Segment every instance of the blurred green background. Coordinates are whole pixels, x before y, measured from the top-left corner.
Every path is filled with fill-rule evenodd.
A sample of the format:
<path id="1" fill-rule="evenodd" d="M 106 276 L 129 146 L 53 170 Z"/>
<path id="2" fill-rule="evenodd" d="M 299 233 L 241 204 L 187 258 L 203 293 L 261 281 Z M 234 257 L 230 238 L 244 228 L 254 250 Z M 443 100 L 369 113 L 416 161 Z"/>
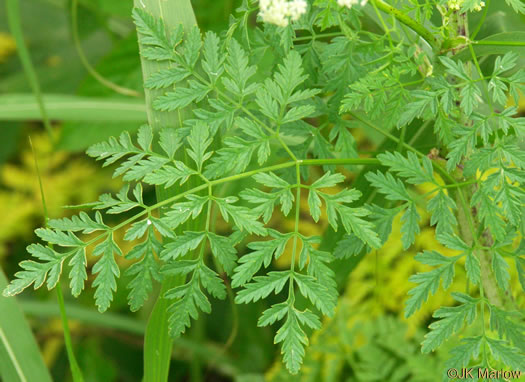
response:
<path id="1" fill-rule="evenodd" d="M 39 114 L 28 82 L 16 54 L 16 47 L 7 25 L 4 0 L 0 0 L 0 213 L 0 265 L 9 279 L 16 272 L 19 262 L 29 257 L 24 248 L 36 239 L 32 231 L 44 223 L 43 209 L 34 161 L 38 161 L 50 218 L 71 215 L 61 206 L 94 201 L 100 193 L 118 191 L 121 182 L 82 153 L 89 145 L 126 130 L 135 131 L 146 117 L 142 99 L 122 96 L 103 86 L 90 75 L 81 61 L 74 43 L 71 20 L 71 2 L 66 0 L 20 0 L 23 31 L 53 120 L 53 127 L 57 140 L 53 145 L 38 118 Z M 420 211 L 425 220 L 421 235 L 409 252 L 403 252 L 397 223 L 385 249 L 366 256 L 342 284 L 342 295 L 335 318 L 325 321 L 322 330 L 313 334 L 304 367 L 298 380 L 355 381 L 427 381 L 440 380 L 436 371 L 443 370 L 446 348 L 435 354 L 422 356 L 418 347 L 433 310 L 450 302 L 446 294 L 440 294 L 408 321 L 402 319 L 402 303 L 410 286 L 407 277 L 421 269 L 413 262 L 413 255 L 423 249 L 439 249 L 441 253 L 448 254 L 435 240 L 426 215 Z M 274 344 L 271 328 L 257 328 L 256 323 L 265 303 L 232 307 L 229 301 L 214 301 L 212 316 L 202 315 L 185 337 L 175 342 L 170 380 L 183 381 L 198 378 L 207 381 L 252 381 L 265 380 L 288 381 L 293 379 L 280 367 L 278 349 Z M 142 376 L 142 351 L 144 327 L 152 302 L 136 314 L 130 314 L 126 301 L 125 279 L 121 278 L 112 308 L 102 316 L 93 307 L 93 293 L 89 288 L 76 300 L 64 289 L 75 349 L 86 381 L 140 381 Z M 82 48 L 89 62 L 106 78 L 121 86 L 141 92 L 142 81 L 136 36 L 131 19 L 132 0 L 80 0 L 78 10 L 78 31 Z M 26 291 L 17 300 L 28 318 L 46 364 L 57 381 L 70 381 L 69 370 L 55 295 L 43 289 L 38 291 Z M 229 15 L 240 5 L 238 0 L 193 0 L 193 4 L 200 28 L 219 32 L 227 28 Z M 515 14 L 502 11 L 497 3 L 492 5 L 484 28 L 478 37 L 511 30 L 525 30 L 525 20 Z M 362 149 L 370 150 L 381 144 L 380 140 L 366 138 L 357 130 L 356 140 Z M 326 219 L 317 225 L 305 220 L 303 228 L 313 234 L 323 235 L 327 227 Z M 284 255 L 274 267 L 284 267 L 289 259 Z M 290 222 L 273 220 L 270 224 L 287 226 Z M 101 105 L 110 105 L 114 111 L 103 113 Z M 154 199 L 154 189 L 149 189 L 146 197 Z M 465 286 L 458 283 L 454 288 L 463 291 Z M 230 337 L 234 340 L 231 346 L 224 347 Z M 126 267 L 126 260 L 120 259 L 121 267 Z M 129 243 L 121 241 L 123 251 Z"/>

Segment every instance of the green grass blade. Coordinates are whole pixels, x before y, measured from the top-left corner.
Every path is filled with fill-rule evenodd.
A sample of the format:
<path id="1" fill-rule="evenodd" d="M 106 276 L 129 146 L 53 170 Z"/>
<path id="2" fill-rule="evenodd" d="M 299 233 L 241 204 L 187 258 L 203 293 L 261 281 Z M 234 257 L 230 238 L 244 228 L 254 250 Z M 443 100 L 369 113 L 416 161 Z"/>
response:
<path id="1" fill-rule="evenodd" d="M 68 317 L 73 320 L 78 321 L 86 325 L 104 329 L 114 330 L 142 336 L 145 331 L 145 324 L 141 321 L 111 312 L 106 312 L 102 315 L 97 310 L 84 307 L 82 305 L 74 303 L 68 303 Z M 60 316 L 60 309 L 56 303 L 50 302 L 37 301 L 31 299 L 21 298 L 18 303 L 22 309 L 27 315 L 39 318 L 56 318 Z"/>
<path id="2" fill-rule="evenodd" d="M 146 108 L 143 99 L 115 99 L 84 97 L 72 95 L 48 94 L 43 95 L 44 107 L 51 120 L 95 122 L 130 122 L 143 123 L 147 121 Z M 35 100 L 35 96 L 28 94 L 7 94 L 5 95 L 0 95 L 0 120 L 20 121 L 31 120 L 40 120 L 42 116 L 39 104 Z"/>
<path id="3" fill-rule="evenodd" d="M 4 381 L 17 382 L 29 382 L 34 381 L 51 382 L 52 380 L 48 370 L 41 356 L 40 350 L 35 340 L 30 327 L 15 297 L 5 297 L 0 293 L 0 379 Z M 8 283 L 3 271 L 0 268 L 0 290 L 4 290 Z"/>
<path id="4" fill-rule="evenodd" d="M 167 308 L 171 302 L 161 296 L 168 291 L 168 290 L 184 283 L 185 278 L 179 277 L 175 277 L 164 280 L 161 289 L 159 296 L 151 313 L 148 321 L 144 339 L 144 382 L 159 382 L 168 380 L 169 369 L 173 344 L 173 340 L 169 334 L 168 327 L 168 315 Z"/>
<path id="5" fill-rule="evenodd" d="M 64 340 L 67 354 L 73 379 L 74 382 L 83 382 L 84 380 L 73 350 L 71 336 L 65 306 L 60 280 L 56 284 L 57 298 L 60 309 L 61 321 L 64 334 Z M 42 180 L 36 156 L 32 143 L 30 138 L 30 143 L 34 159 L 35 169 L 37 174 L 45 221 L 45 226 L 48 227 L 47 223 L 49 218 Z"/>
<path id="6" fill-rule="evenodd" d="M 19 0 L 7 0 L 6 5 L 7 15 L 9 27 L 16 43 L 17 49 L 24 71 L 29 82 L 37 102 L 44 125 L 51 139 L 54 140 L 54 137 L 50 122 L 45 109 L 39 82 L 34 68 L 32 64 L 29 52 L 24 42 L 20 16 L 19 4 Z"/>
<path id="7" fill-rule="evenodd" d="M 68 303 L 68 317 L 84 325 L 106 331 L 117 331 L 139 336 L 143 336 L 146 329 L 145 323 L 129 316 L 110 312 L 106 312 L 102 315 L 97 310 L 85 307 L 79 304 L 73 303 Z M 234 376 L 240 373 L 234 361 L 228 357 L 218 345 L 212 343 L 202 342 L 198 342 L 182 337 L 173 341 L 173 351 L 178 355 L 188 355 L 198 354 L 201 359 L 208 360 L 210 368 L 219 370 L 223 375 Z M 39 319 L 52 318 L 57 318 L 61 315 L 59 308 L 55 302 L 37 301 L 32 299 L 20 298 L 18 303 L 23 312 L 28 316 Z"/>
<path id="8" fill-rule="evenodd" d="M 167 317 L 167 307 L 171 302 L 161 296 L 168 290 L 185 282 L 185 278 L 173 277 L 164 280 L 159 296 L 152 312 L 146 329 L 144 349 L 144 382 L 162 382 L 168 380 L 173 340 L 169 335 Z M 186 30 L 197 24 L 191 4 L 189 0 L 168 1 L 148 0 L 135 0 L 135 6 L 144 9 L 156 17 L 162 18 L 167 29 L 170 30 L 181 23 Z M 155 129 L 166 127 L 178 127 L 184 116 L 183 111 L 169 113 L 155 111 L 152 105 L 153 101 L 163 91 L 146 90 L 145 95 L 149 123 Z M 185 183 L 185 188 L 174 188 L 166 190 L 162 187 L 157 188 L 157 200 L 161 201 L 187 189 L 191 189 L 199 184 L 194 181 Z M 166 68 L 168 64 L 161 62 L 153 62 L 141 58 L 143 77 L 147 78 L 153 73 L 161 69 Z M 195 221 L 188 224 L 197 224 L 197 227 L 201 225 L 201 221 Z M 185 226 L 181 230 L 187 230 L 192 228 Z M 180 157 L 179 160 L 186 161 L 185 157 Z"/>

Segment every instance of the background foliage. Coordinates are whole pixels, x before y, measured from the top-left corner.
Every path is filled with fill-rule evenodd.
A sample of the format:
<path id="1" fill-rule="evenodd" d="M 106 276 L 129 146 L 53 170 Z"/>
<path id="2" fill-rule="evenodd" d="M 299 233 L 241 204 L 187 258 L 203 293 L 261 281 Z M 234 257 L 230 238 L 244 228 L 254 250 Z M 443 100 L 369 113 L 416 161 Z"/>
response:
<path id="1" fill-rule="evenodd" d="M 56 218 L 72 215 L 61 206 L 93 202 L 100 194 L 119 191 L 122 182 L 83 154 L 86 147 L 127 130 L 133 134 L 146 119 L 143 101 L 117 94 L 91 77 L 80 59 L 74 42 L 69 1 L 55 0 L 21 1 L 23 28 L 52 119 L 56 142 L 52 142 L 40 123 L 26 121 L 29 114 L 35 121 L 39 114 L 24 73 L 20 66 L 4 13 L 0 14 L 0 206 L 3 216 L 0 226 L 0 259 L 2 268 L 11 280 L 20 261 L 30 257 L 24 248 L 34 241 L 33 230 L 42 225 L 44 214 L 34 159 L 38 161 L 49 217 Z M 424 251 L 436 251 L 446 256 L 455 256 L 461 252 L 438 243 L 428 213 L 418 208 L 420 231 L 413 239 L 403 231 L 403 213 L 396 214 L 391 235 L 383 248 L 335 262 L 337 286 L 341 292 L 334 317 L 323 319 L 321 328 L 312 332 L 303 367 L 296 379 L 334 381 L 346 379 L 358 381 L 401 380 L 428 381 L 442 379 L 431 370 L 445 370 L 450 348 L 460 342 L 448 343 L 433 354 L 421 355 L 420 346 L 435 309 L 455 304 L 450 294 L 440 289 L 415 315 L 404 318 L 406 294 L 415 285 L 407 279 L 415 273 L 430 271 L 429 266 L 414 261 L 414 255 Z M 290 380 L 290 375 L 283 368 L 271 328 L 255 328 L 261 313 L 271 305 L 282 301 L 282 296 L 271 296 L 268 300 L 233 306 L 230 300 L 214 300 L 211 315 L 200 315 L 186 335 L 175 341 L 170 380 Z M 404 73 L 420 69 L 400 60 L 386 78 L 381 71 L 365 76 L 365 63 L 379 58 L 366 48 L 343 61 L 346 43 L 336 38 L 326 47 L 323 41 L 307 40 L 298 46 L 302 53 L 305 72 L 313 84 L 323 75 L 331 76 L 335 85 L 338 81 L 353 82 L 351 95 L 333 85 L 331 109 L 337 110 L 341 100 L 345 111 L 361 108 L 374 121 L 389 115 L 383 122 L 391 128 L 413 122 L 404 139 L 426 153 L 435 147 L 435 136 L 424 124 L 435 94 L 413 94 L 415 100 L 403 112 L 398 104 L 409 91 L 395 85 Z M 104 308 L 109 302 L 89 287 L 78 299 L 73 299 L 68 288 L 64 288 L 74 345 L 85 380 L 130 381 L 141 380 L 143 333 L 152 302 L 147 300 L 143 309 L 134 315 L 128 311 L 128 285 L 133 276 L 132 261 L 118 256 L 119 267 L 127 270 L 117 281 L 110 311 L 100 315 L 93 307 L 93 298 Z M 119 85 L 135 91 L 142 92 L 142 76 L 136 34 L 131 17 L 132 1 L 89 1 L 79 0 L 78 35 L 87 60 L 106 78 Z M 30 322 L 39 344 L 44 361 L 55 380 L 71 380 L 55 298 L 42 291 L 29 291 L 17 300 Z M 355 119 L 349 123 L 352 132 L 338 125 L 325 135 L 312 131 L 313 146 L 317 157 L 329 156 L 327 148 L 332 140 L 337 151 L 352 157 L 357 151 L 371 153 L 397 148 L 365 124 L 358 124 Z M 477 39 L 501 33 L 501 39 L 512 39 L 510 32 L 525 31 L 523 15 L 514 12 L 502 1 L 491 4 Z M 227 28 L 229 15 L 239 6 L 239 1 L 192 1 L 200 29 L 219 32 Z M 301 199 L 300 220 L 302 234 L 324 236 L 326 241 L 336 237 L 323 210 L 316 222 L 311 219 L 307 194 Z M 384 200 L 382 195 L 371 196 L 366 178 L 355 177 L 356 167 L 347 166 L 342 170 L 350 184 L 378 203 Z M 507 100 L 506 85 L 495 80 L 488 90 L 494 102 L 508 105 L 524 103 L 520 96 Z M 454 63 L 443 62 L 463 92 L 480 92 Z M 267 225 L 285 232 L 294 230 L 294 217 L 275 214 Z M 290 269 L 293 250 L 289 244 L 271 267 L 274 272 Z M 381 32 L 377 16 L 368 7 L 363 18 L 363 31 Z M 244 180 L 228 186 L 226 195 L 238 195 L 254 183 Z M 114 240 L 125 254 L 133 248 L 122 232 L 116 232 Z M 461 94 L 461 109 L 469 115 L 477 105 L 467 102 L 477 94 Z M 467 275 L 459 269 L 453 291 L 466 291 Z M 415 190 L 416 197 L 428 199 L 431 186 L 423 181 Z M 109 109 L 94 121 L 83 117 L 93 109 L 100 110 L 102 104 Z M 330 28 L 335 17 L 327 7 L 321 28 Z M 482 72 L 491 73 L 495 63 L 491 58 L 480 61 Z M 154 188 L 145 188 L 143 198 L 147 205 L 155 201 Z M 436 130 L 444 141 L 452 140 L 452 131 L 445 126 Z M 510 275 L 512 290 L 519 290 L 519 279 L 513 266 Z M 227 223 L 217 218 L 215 232 L 228 233 Z M 516 47 L 517 64 L 523 66 L 523 47 Z M 482 13 L 472 13 L 471 29 L 475 28 Z M 89 254 L 86 265 L 91 270 L 98 258 Z M 312 168 L 314 180 L 323 175 L 320 168 Z M 262 51 L 255 51 L 261 60 L 272 60 Z M 374 102 L 366 103 L 369 92 L 375 92 Z M 239 255 L 255 250 L 240 246 Z M 377 372 L 377 362 L 384 364 L 383 375 Z M 119 219 L 109 217 L 108 224 L 119 224 Z M 523 303 L 522 293 L 515 298 L 518 305 Z M 138 308 L 144 297 L 134 296 Z M 427 62 L 419 62 L 420 67 L 430 70 Z M 158 108 L 171 108 L 169 101 L 164 107 L 159 101 Z M 273 41 L 277 50 L 284 41 Z M 264 148 L 257 147 L 260 156 L 264 157 Z M 283 211 L 289 210 L 283 197 Z M 343 190 L 337 185 L 330 193 Z M 259 79 L 270 73 L 257 73 Z M 352 65 L 357 56 L 362 62 Z M 421 13 L 427 10 L 421 1 Z M 494 49 L 488 45 L 476 49 Z M 284 33 L 283 40 L 293 37 Z"/>

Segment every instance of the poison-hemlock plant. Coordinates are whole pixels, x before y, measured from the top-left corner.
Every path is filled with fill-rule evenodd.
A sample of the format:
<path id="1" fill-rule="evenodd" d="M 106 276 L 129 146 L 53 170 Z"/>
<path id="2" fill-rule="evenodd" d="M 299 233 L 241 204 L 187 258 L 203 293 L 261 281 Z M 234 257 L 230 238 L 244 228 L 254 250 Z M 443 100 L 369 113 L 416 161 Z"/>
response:
<path id="1" fill-rule="evenodd" d="M 522 59 L 502 42 L 490 42 L 499 48 L 490 68 L 480 65 L 477 47 L 484 44 L 468 35 L 468 12 L 482 9 L 481 1 L 407 1 L 397 9 L 382 1 L 345 2 L 315 0 L 297 21 L 303 10 L 272 17 L 288 17 L 284 27 L 267 24 L 251 27 L 248 21 L 257 8 L 247 0 L 223 34 L 178 28 L 168 30 L 145 10 L 135 9 L 133 13 L 145 60 L 168 62 L 170 67 L 145 78 L 144 87 L 166 91 L 152 103 L 158 111 L 173 112 L 194 104 L 192 115 L 180 128 L 156 131 L 143 125 L 134 139 L 127 133 L 90 147 L 88 155 L 116 167 L 114 174 L 128 184 L 116 195 L 105 194 L 97 201 L 81 207 L 94 211 L 48 222 L 48 228 L 35 231 L 44 243 L 27 247 L 35 260 L 25 261 L 4 294 L 13 296 L 29 286 L 54 288 L 65 266 L 74 297 L 81 293 L 87 278 L 86 253 L 89 247 L 98 259 L 93 268 L 96 305 L 102 313 L 110 306 L 120 273 L 115 256 L 137 260 L 126 272 L 131 278 L 128 297 L 131 310 L 138 310 L 149 297 L 154 282 L 169 276 L 184 275 L 185 283 L 168 291 L 171 334 L 176 337 L 184 333 L 201 312 L 211 312 L 210 298 L 225 299 L 228 290 L 219 273 L 225 272 L 236 292 L 235 303 L 252 303 L 276 293 L 281 300 L 261 314 L 258 326 L 276 325 L 275 342 L 281 345 L 284 362 L 290 373 L 299 371 L 311 329 L 320 329 L 322 316 L 332 316 L 339 296 L 331 261 L 382 248 L 389 235 L 393 217 L 401 213 L 402 246 L 407 250 L 420 232 L 418 207 L 429 211 L 438 242 L 460 254 L 447 257 L 436 251 L 423 251 L 414 258 L 431 269 L 410 278 L 414 285 L 405 303 L 406 318 L 418 310 L 441 286 L 446 290 L 454 283 L 455 269 L 464 264 L 470 287 L 463 293 L 454 291 L 455 306 L 439 308 L 421 347 L 424 353 L 432 352 L 467 326 L 479 328 L 475 336 L 464 337 L 451 354 L 450 367 L 505 365 L 517 370 L 525 366 L 523 316 L 509 290 L 511 263 L 525 289 L 524 209 L 525 119 L 519 117 L 508 96 L 517 101 L 525 85 L 525 71 L 518 66 Z M 300 199 L 306 198 L 311 218 L 317 222 L 324 211 L 333 230 L 343 233 L 334 253 L 318 249 L 321 238 L 303 235 L 300 224 Z M 397 143 L 397 150 L 379 153 L 372 159 L 358 154 L 353 136 L 354 128 L 378 132 Z M 153 205 L 143 201 L 143 186 L 179 187 L 192 177 L 200 179 L 203 184 Z M 367 203 L 359 190 L 345 184 L 344 172 L 339 166 L 366 173 L 366 181 L 384 198 L 381 205 Z M 285 233 L 265 226 L 276 213 L 295 216 L 294 230 Z M 406 139 L 408 129 L 435 136 L 434 148 L 420 149 Z M 224 195 L 222 185 L 251 177 L 255 184 L 238 195 Z M 281 256 L 288 244 L 292 249 L 292 261 L 288 270 L 268 271 L 273 260 Z M 229 235 L 219 235 L 211 229 L 215 210 L 232 227 Z M 205 227 L 175 235 L 177 226 L 204 215 Z M 112 237 L 119 229 L 127 229 L 124 239 L 136 244 L 129 253 L 123 253 Z M 125 214 L 122 222 L 112 227 L 105 223 L 105 214 Z M 313 180 L 308 167 L 323 166 L 325 174 Z M 236 246 L 245 240 L 250 251 L 238 259 Z M 520 0 L 506 0 L 515 11 L 524 12 Z M 433 13 L 440 13 L 443 24 L 435 27 L 430 20 Z M 424 184 L 430 191 L 422 196 L 413 189 Z M 386 29 L 364 28 L 363 19 Z M 368 165 L 379 165 L 381 170 L 367 171 Z M 379 11 L 391 14 L 387 22 Z M 156 213 L 161 206 L 167 213 Z"/>

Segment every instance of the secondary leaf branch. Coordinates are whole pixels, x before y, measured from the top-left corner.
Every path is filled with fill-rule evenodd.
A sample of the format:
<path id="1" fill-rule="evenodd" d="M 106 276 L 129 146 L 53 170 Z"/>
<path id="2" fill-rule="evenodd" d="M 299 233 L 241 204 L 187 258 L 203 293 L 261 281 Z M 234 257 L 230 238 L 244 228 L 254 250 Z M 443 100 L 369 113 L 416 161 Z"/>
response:
<path id="1" fill-rule="evenodd" d="M 215 186 L 253 176 L 253 175 L 265 172 L 269 172 L 297 166 L 297 168 L 304 165 L 309 166 L 334 165 L 381 165 L 379 160 L 372 158 L 338 158 L 334 159 L 320 159 L 298 160 L 291 161 L 276 165 L 266 167 L 219 179 L 213 180 L 161 201 L 150 206 L 145 207 L 144 210 L 127 219 L 87 242 L 85 246 L 91 245 L 97 242 L 102 238 L 107 236 L 133 222 L 143 216 L 149 214 L 153 211 L 170 204 L 188 195 L 195 194 L 210 187 Z M 68 253 L 72 255 L 73 251 Z M 299 179 L 298 184 L 301 184 Z"/>

